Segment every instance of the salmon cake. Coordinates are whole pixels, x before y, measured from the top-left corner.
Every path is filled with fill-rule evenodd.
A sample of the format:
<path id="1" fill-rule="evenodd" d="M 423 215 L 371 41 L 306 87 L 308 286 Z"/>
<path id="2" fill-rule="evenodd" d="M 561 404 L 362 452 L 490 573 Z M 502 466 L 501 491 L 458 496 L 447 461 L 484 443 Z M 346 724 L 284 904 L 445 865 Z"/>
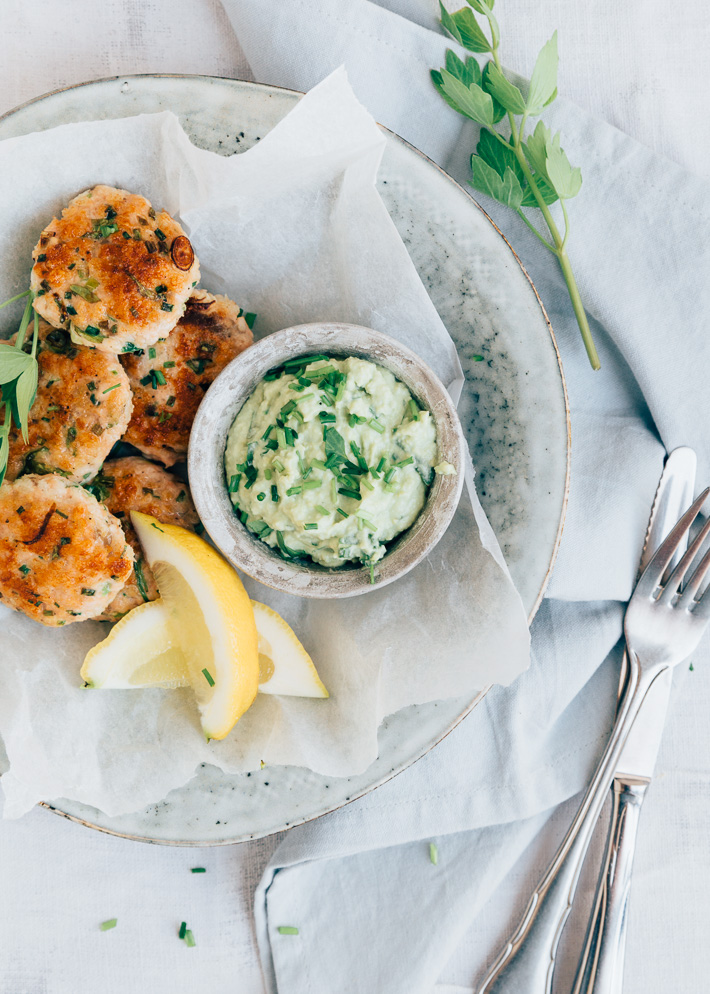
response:
<path id="1" fill-rule="evenodd" d="M 141 545 L 130 520 L 130 511 L 134 510 L 146 513 L 165 523 L 178 525 L 194 531 L 200 530 L 199 521 L 187 486 L 164 469 L 140 457 L 133 456 L 111 460 L 105 463 L 101 473 L 90 487 L 93 493 L 122 524 L 125 536 L 135 555 L 133 570 L 123 587 L 104 611 L 99 620 L 117 621 L 130 610 L 149 600 L 155 600 L 159 595 L 153 574 L 144 557 Z"/>
<path id="2" fill-rule="evenodd" d="M 75 343 L 114 353 L 140 351 L 168 335 L 182 315 L 188 298 L 199 279 L 199 265 L 191 244 L 182 228 L 166 211 L 157 212 L 145 197 L 101 184 L 78 195 L 42 232 L 33 253 L 31 281 L 35 310 L 54 327 L 67 329 Z"/>
<path id="3" fill-rule="evenodd" d="M 190 431 L 198 407 L 207 388 L 228 363 L 252 344 L 253 337 L 250 325 L 254 316 L 244 314 L 241 308 L 227 297 L 198 290 L 189 298 L 184 316 L 166 341 L 158 343 L 141 356 L 124 356 L 121 360 L 128 375 L 134 397 L 133 415 L 124 439 L 138 448 L 147 456 L 169 466 L 186 458 Z"/>
<path id="4" fill-rule="evenodd" d="M 13 480 L 25 473 L 58 473 L 70 481 L 82 483 L 95 476 L 114 445 L 126 431 L 132 412 L 132 395 L 127 376 L 116 356 L 74 344 L 67 330 L 57 329 L 43 321 L 39 325 L 37 356 L 39 370 L 37 393 L 28 418 L 28 439 L 25 443 L 19 428 L 10 428 L 7 479 Z M 29 351 L 31 338 L 29 334 L 24 351 Z"/>
<path id="5" fill-rule="evenodd" d="M 120 523 L 91 493 L 57 475 L 28 475 L 0 487 L 0 602 L 47 626 L 56 627 L 96 617 L 110 604 L 131 574 L 134 558 L 133 550 L 127 542 Z"/>

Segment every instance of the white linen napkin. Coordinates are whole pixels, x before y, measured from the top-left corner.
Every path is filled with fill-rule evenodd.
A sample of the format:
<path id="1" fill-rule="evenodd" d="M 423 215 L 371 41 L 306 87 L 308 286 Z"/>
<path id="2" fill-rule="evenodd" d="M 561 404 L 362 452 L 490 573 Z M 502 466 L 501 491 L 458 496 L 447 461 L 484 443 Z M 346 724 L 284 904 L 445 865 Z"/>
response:
<path id="1" fill-rule="evenodd" d="M 610 728 L 617 682 L 623 602 L 630 595 L 650 506 L 666 449 L 688 443 L 699 453 L 698 481 L 710 480 L 709 403 L 705 380 L 710 358 L 710 287 L 704 278 L 710 259 L 710 203 L 705 183 L 561 98 L 544 115 L 546 123 L 561 134 L 571 162 L 582 165 L 584 184 L 580 196 L 568 205 L 572 226 L 570 252 L 602 361 L 601 373 L 590 372 L 558 265 L 511 212 L 482 197 L 481 202 L 514 245 L 541 294 L 561 347 L 572 408 L 572 481 L 567 523 L 549 594 L 533 623 L 533 665 L 510 689 L 495 689 L 451 735 L 417 764 L 375 792 L 337 812 L 291 831 L 277 850 L 257 892 L 255 908 L 259 942 L 269 991 L 283 994 L 351 993 L 429 994 L 458 941 L 547 816 L 543 813 L 585 786 Z M 306 90 L 343 62 L 356 93 L 377 119 L 432 157 L 465 186 L 476 128 L 446 108 L 428 80 L 428 70 L 442 65 L 446 48 L 457 46 L 435 31 L 434 4 L 406 0 L 289 0 L 222 0 L 257 81 Z M 429 863 L 429 840 L 438 844 L 438 865 Z M 283 924 L 299 927 L 299 937 L 277 933 Z M 480 949 L 481 965 L 495 950 Z"/>

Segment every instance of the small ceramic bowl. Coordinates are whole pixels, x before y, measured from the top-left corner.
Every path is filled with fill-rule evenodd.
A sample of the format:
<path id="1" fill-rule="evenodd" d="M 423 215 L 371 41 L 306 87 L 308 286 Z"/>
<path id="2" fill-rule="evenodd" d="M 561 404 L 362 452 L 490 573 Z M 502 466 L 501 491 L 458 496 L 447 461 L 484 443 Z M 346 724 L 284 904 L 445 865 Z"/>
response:
<path id="1" fill-rule="evenodd" d="M 455 513 L 463 487 L 465 443 L 456 410 L 443 384 L 416 354 L 385 334 L 352 324 L 314 323 L 293 327 L 267 336 L 232 361 L 212 383 L 200 406 L 191 431 L 188 458 L 188 473 L 195 506 L 208 533 L 230 563 L 263 584 L 301 597 L 337 598 L 366 593 L 398 579 L 422 560 L 441 538 Z M 435 475 L 423 508 L 413 525 L 390 543 L 387 552 L 375 568 L 376 585 L 372 586 L 369 573 L 359 562 L 333 568 L 287 560 L 245 528 L 240 521 L 229 496 L 224 465 L 224 455 L 228 431 L 245 401 L 270 369 L 298 356 L 324 353 L 340 359 L 353 356 L 369 360 L 391 371 L 410 391 L 421 407 L 430 411 L 436 427 L 439 459 L 455 466 L 456 475 Z"/>

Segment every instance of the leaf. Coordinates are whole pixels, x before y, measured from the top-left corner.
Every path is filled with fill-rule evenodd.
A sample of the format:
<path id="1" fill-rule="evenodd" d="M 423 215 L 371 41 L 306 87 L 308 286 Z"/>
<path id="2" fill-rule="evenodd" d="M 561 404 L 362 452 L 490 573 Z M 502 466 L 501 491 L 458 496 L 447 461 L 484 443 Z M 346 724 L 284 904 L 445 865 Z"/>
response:
<path id="1" fill-rule="evenodd" d="M 544 46 L 539 53 L 532 75 L 527 100 L 527 110 L 529 114 L 538 114 L 555 92 L 557 85 L 558 57 L 557 42 L 557 31 Z"/>
<path id="2" fill-rule="evenodd" d="M 511 169 L 506 169 L 502 179 L 496 171 L 481 158 L 473 155 L 471 164 L 473 175 L 470 185 L 501 203 L 516 210 L 520 207 L 522 201 L 523 193 L 520 183 Z"/>
<path id="3" fill-rule="evenodd" d="M 547 145 L 547 176 L 551 185 L 561 199 L 571 199 L 579 193 L 582 183 L 581 169 L 572 167 L 565 153 L 560 146 L 560 138 L 559 133 Z"/>
<path id="4" fill-rule="evenodd" d="M 496 171 L 502 179 L 507 168 L 511 169 L 518 179 L 522 187 L 525 181 L 522 169 L 510 145 L 499 140 L 490 130 L 482 128 L 477 147 L 477 152 L 484 162 Z"/>
<path id="5" fill-rule="evenodd" d="M 459 112 L 480 124 L 490 126 L 494 123 L 494 109 L 492 99 L 481 87 L 474 84 L 466 86 L 458 79 L 446 70 L 441 71 L 443 91 L 446 96 Z"/>
<path id="6" fill-rule="evenodd" d="M 33 360 L 31 356 L 10 345 L 4 343 L 0 343 L 0 384 L 9 383 L 14 380 L 19 376 L 32 364 Z"/>
<path id="7" fill-rule="evenodd" d="M 464 48 L 472 52 L 482 53 L 491 51 L 491 45 L 477 21 L 471 8 L 465 7 L 451 15 L 455 25 L 460 41 Z"/>
<path id="8" fill-rule="evenodd" d="M 546 163 L 547 157 L 547 146 L 550 141 L 552 136 L 550 131 L 541 120 L 538 122 L 533 133 L 529 135 L 527 141 L 523 143 L 523 150 L 528 161 L 535 171 L 547 179 Z"/>
<path id="9" fill-rule="evenodd" d="M 28 440 L 27 425 L 30 409 L 35 400 L 38 378 L 38 366 L 36 360 L 32 360 L 32 365 L 21 374 L 16 383 L 15 392 L 19 424 L 25 444 Z"/>
<path id="10" fill-rule="evenodd" d="M 495 0 L 477 0 L 466 0 L 467 3 L 475 10 L 479 13 L 486 15 L 492 10 Z"/>
<path id="11" fill-rule="evenodd" d="M 346 462 L 348 457 L 346 452 L 344 439 L 340 433 L 334 427 L 327 427 L 324 432 L 325 450 L 326 460 L 330 454 L 334 454 Z"/>
<path id="12" fill-rule="evenodd" d="M 446 55 L 445 66 L 446 70 L 459 79 L 467 86 L 474 82 L 477 86 L 481 84 L 481 71 L 477 60 L 472 56 L 467 57 L 465 64 L 452 50 L 447 50 Z"/>
<path id="13" fill-rule="evenodd" d="M 482 87 L 503 106 L 505 110 L 517 115 L 523 114 L 526 107 L 526 102 L 519 88 L 508 81 L 493 62 L 489 61 L 485 67 L 482 78 Z"/>
<path id="14" fill-rule="evenodd" d="M 442 0 L 439 0 L 440 8 L 440 21 L 442 28 L 454 38 L 459 44 L 463 44 L 458 29 L 454 20 L 445 7 Z"/>
<path id="15" fill-rule="evenodd" d="M 543 200 L 548 206 L 556 202 L 559 198 L 556 192 L 550 186 L 546 180 L 538 174 L 532 174 Z M 538 204 L 531 188 L 528 186 L 524 193 L 523 200 L 521 206 L 526 207 L 538 207 Z"/>

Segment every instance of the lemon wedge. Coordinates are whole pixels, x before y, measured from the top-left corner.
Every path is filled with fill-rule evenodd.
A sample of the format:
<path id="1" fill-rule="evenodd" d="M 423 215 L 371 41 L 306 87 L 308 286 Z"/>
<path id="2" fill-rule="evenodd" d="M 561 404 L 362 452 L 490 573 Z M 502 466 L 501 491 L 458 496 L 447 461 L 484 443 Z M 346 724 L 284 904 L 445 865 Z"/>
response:
<path id="1" fill-rule="evenodd" d="M 253 702 L 257 692 L 259 669 L 257 632 L 249 597 L 236 572 L 207 542 L 187 529 L 159 522 L 151 516 L 138 512 L 131 512 L 131 520 L 155 577 L 172 634 L 170 643 L 179 645 L 185 658 L 187 677 L 196 697 L 204 733 L 208 738 L 223 739 Z"/>
<path id="2" fill-rule="evenodd" d="M 187 663 L 180 647 L 175 641 L 168 611 L 161 599 L 140 606 L 131 611 L 112 628 L 108 637 L 88 651 L 80 675 L 92 687 L 110 689 L 130 689 L 154 687 L 173 688 L 189 686 Z M 319 677 L 312 660 L 293 631 L 278 613 L 260 602 L 251 601 L 258 633 L 259 673 L 259 692 L 274 695 L 326 698 L 330 695 Z"/>
<path id="3" fill-rule="evenodd" d="M 278 613 L 266 605 L 252 600 L 258 635 L 259 669 L 259 692 L 263 694 L 325 698 L 330 696 L 319 676 L 311 658 L 291 628 Z"/>

